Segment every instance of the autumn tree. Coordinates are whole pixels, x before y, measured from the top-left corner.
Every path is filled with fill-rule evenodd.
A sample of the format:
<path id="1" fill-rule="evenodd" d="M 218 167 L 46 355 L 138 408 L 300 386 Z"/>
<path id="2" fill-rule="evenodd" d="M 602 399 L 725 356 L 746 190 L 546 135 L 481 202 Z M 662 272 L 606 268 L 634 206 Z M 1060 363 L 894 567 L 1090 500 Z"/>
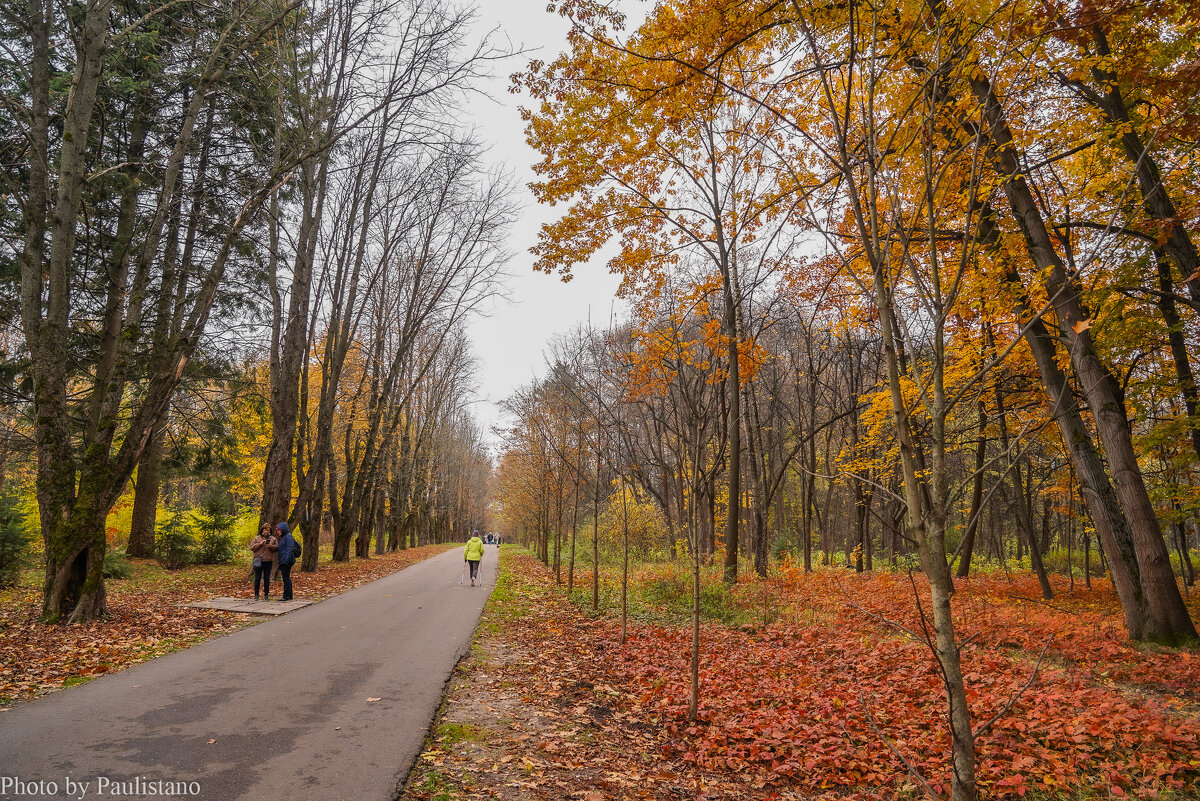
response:
<path id="1" fill-rule="evenodd" d="M 46 555 L 44 618 L 48 620 L 87 620 L 105 612 L 103 519 L 133 473 L 206 329 L 214 308 L 231 287 L 227 279 L 247 269 L 252 229 L 261 222 L 258 213 L 278 191 L 302 150 L 293 138 L 274 160 L 261 157 L 261 134 L 270 129 L 271 97 L 263 82 L 248 77 L 271 70 L 266 44 L 284 25 L 294 7 L 277 3 L 232 3 L 213 10 L 165 4 L 149 7 L 98 0 L 63 13 L 58 4 L 41 1 L 5 9 L 6 73 L 25 76 L 8 96 L 22 131 L 21 167 L 5 176 L 21 222 L 14 252 L 20 267 L 20 315 L 33 389 L 31 400 L 38 465 L 37 492 Z"/>
<path id="2" fill-rule="evenodd" d="M 740 350 L 746 335 L 741 307 L 786 256 L 789 240 L 778 233 L 794 207 L 788 197 L 803 174 L 785 161 L 776 117 L 755 104 L 743 102 L 740 91 L 763 75 L 735 61 L 722 65 L 722 81 L 679 85 L 670 67 L 664 73 L 655 60 L 632 56 L 629 48 L 670 46 L 672 31 L 647 28 L 624 42 L 614 38 L 624 29 L 622 16 L 586 3 L 589 26 L 578 25 L 569 37 L 571 51 L 549 64 L 537 62 L 518 82 L 541 105 L 525 111 L 528 140 L 543 156 L 534 193 L 542 203 L 571 203 L 563 218 L 544 227 L 535 250 L 538 270 L 561 271 L 565 277 L 617 233 L 621 246 L 608 267 L 623 276 L 622 293 L 652 298 L 663 290 L 665 275 L 676 267 L 682 253 L 693 253 L 702 258 L 720 291 L 721 326 L 729 375 L 726 383 L 727 493 L 730 505 L 725 531 L 726 581 L 736 580 L 741 522 L 742 387 Z"/>

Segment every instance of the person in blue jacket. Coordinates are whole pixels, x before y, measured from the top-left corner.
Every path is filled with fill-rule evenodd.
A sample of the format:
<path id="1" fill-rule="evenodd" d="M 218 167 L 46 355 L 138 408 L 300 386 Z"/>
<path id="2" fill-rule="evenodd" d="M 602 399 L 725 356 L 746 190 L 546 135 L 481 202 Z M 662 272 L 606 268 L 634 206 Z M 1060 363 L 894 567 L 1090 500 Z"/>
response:
<path id="1" fill-rule="evenodd" d="M 300 546 L 294 538 L 286 522 L 281 522 L 276 525 L 277 538 L 279 543 L 277 560 L 283 584 L 282 602 L 292 600 L 293 594 L 293 587 L 290 572 L 300 553 Z"/>

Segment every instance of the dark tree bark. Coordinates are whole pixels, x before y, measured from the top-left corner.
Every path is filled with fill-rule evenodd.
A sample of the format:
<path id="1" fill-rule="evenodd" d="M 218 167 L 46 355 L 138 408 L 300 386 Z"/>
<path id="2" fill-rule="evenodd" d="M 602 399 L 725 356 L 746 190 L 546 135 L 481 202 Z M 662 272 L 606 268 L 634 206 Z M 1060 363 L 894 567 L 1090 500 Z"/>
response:
<path id="1" fill-rule="evenodd" d="M 167 422 L 165 418 L 155 429 L 139 462 L 134 498 L 130 535 L 127 552 L 130 557 L 149 558 L 154 557 L 155 547 L 156 517 L 161 485 L 161 475 Z"/>
<path id="2" fill-rule="evenodd" d="M 1145 603 L 1136 605 L 1138 618 L 1130 633 L 1133 638 L 1172 643 L 1196 640 L 1196 632 L 1175 582 L 1163 535 L 1137 461 L 1122 390 L 1116 379 L 1098 357 L 1089 327 L 1092 317 L 1081 296 L 1081 287 L 1068 273 L 1051 240 L 1040 210 L 1022 173 L 1006 117 L 989 81 L 976 69 L 970 82 L 983 113 L 987 130 L 989 155 L 1004 179 L 1003 188 L 1034 265 L 1045 278 L 1047 292 L 1053 300 L 1055 314 L 1070 353 L 1072 368 L 1091 410 L 1111 470 L 1115 492 L 1126 521 L 1140 573 L 1140 593 Z M 1048 366 L 1043 358 L 1037 358 L 1045 380 Z"/>

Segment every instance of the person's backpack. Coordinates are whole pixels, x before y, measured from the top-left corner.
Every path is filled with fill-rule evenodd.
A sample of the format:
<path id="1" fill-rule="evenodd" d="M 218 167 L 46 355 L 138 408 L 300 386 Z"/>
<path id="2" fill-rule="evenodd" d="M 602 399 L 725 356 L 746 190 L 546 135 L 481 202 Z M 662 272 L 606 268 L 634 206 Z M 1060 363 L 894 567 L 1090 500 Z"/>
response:
<path id="1" fill-rule="evenodd" d="M 294 552 L 293 561 L 298 561 L 302 553 L 302 547 L 300 541 L 293 537 L 294 547 L 295 548 Z"/>

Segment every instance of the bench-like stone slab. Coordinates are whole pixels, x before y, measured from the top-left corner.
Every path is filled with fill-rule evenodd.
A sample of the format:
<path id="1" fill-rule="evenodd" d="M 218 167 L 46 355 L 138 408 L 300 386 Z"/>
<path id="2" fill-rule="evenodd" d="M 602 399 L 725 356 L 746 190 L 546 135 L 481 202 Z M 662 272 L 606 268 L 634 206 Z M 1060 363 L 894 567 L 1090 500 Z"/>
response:
<path id="1" fill-rule="evenodd" d="M 273 616 L 281 615 L 311 605 L 315 601 L 309 600 L 298 600 L 294 599 L 289 601 L 267 600 L 257 600 L 250 598 L 217 597 L 206 600 L 182 605 L 186 607 L 212 609 L 250 614 Z"/>

